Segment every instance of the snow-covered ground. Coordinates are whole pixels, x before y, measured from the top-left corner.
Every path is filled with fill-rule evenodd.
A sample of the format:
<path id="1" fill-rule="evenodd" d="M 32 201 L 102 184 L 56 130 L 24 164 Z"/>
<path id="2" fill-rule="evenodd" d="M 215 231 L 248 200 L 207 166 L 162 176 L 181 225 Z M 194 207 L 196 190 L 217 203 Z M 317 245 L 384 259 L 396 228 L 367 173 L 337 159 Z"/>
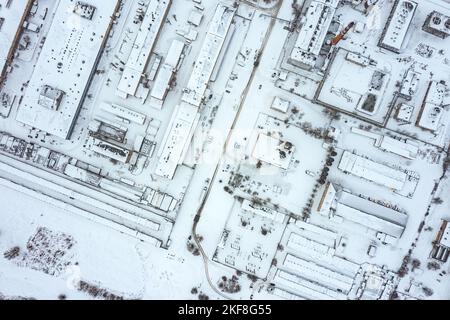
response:
<path id="1" fill-rule="evenodd" d="M 311 66 L 300 63 L 292 53 L 308 41 L 308 8 L 323 8 L 322 0 L 290 1 L 172 0 L 166 15 L 164 1 L 117 0 L 114 15 L 102 19 L 104 38 L 83 36 L 83 23 L 96 23 L 97 10 L 89 18 L 89 8 L 75 9 L 66 1 L 40 1 L 29 7 L 28 27 L 18 34 L 18 47 L 0 91 L 0 298 L 79 299 L 450 299 L 450 259 L 432 257 L 439 244 L 441 224 L 450 219 L 450 191 L 449 162 L 450 118 L 449 37 L 443 39 L 421 28 L 433 9 L 450 21 L 450 4 L 442 0 L 420 1 L 417 6 L 409 0 L 397 1 L 408 15 L 416 8 L 398 54 L 379 46 L 379 39 L 388 31 L 390 14 L 397 2 L 381 0 L 366 8 L 365 1 L 329 1 L 330 25 L 319 25 L 324 19 L 311 21 L 324 36 Z M 51 78 L 71 82 L 58 101 L 58 82 L 39 92 L 37 104 L 56 119 L 68 110 L 65 95 L 84 100 L 76 113 L 65 115 L 64 127 L 73 129 L 68 140 L 46 133 L 41 118 L 33 129 L 22 122 L 35 121 L 23 109 L 22 99 L 34 95 L 34 82 L 45 84 Z M 161 104 L 149 97 L 174 42 L 185 44 Z M 88 81 L 77 82 L 77 58 L 84 64 L 82 54 L 99 55 Z M 135 79 L 123 77 L 130 67 L 139 68 L 147 64 L 133 96 L 124 94 L 122 80 L 131 87 Z M 18 11 L 0 30 L 12 44 L 14 26 L 25 9 L 13 1 L 11 10 Z M 59 11 L 70 17 L 65 35 L 51 38 Z M 48 64 L 49 78 L 34 74 L 36 64 Z M 140 26 L 161 15 L 161 29 Z M 339 42 L 337 36 L 351 22 L 350 28 Z M 429 93 L 433 83 L 443 90 Z M 376 97 L 372 110 L 368 92 Z M 309 38 L 311 49 L 319 36 Z M 174 174 L 161 172 L 173 166 Z M 65 80 L 60 72 L 72 72 Z"/>

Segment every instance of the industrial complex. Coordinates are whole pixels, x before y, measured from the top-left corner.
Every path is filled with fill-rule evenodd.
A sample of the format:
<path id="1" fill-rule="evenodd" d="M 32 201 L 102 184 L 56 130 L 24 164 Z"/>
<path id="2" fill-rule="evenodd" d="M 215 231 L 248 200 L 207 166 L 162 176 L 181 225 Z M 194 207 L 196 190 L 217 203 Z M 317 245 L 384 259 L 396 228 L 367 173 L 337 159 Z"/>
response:
<path id="1" fill-rule="evenodd" d="M 109 0 L 0 0 L 0 199 L 4 207 L 0 212 L 0 299 L 67 299 L 396 300 L 450 299 L 450 3 L 445 0 Z"/>

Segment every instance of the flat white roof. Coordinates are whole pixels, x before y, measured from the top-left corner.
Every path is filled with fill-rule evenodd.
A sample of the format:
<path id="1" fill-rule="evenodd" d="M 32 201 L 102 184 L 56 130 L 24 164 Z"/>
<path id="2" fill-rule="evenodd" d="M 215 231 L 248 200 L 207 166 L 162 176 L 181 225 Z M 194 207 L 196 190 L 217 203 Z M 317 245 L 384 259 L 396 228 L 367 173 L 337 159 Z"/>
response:
<path id="1" fill-rule="evenodd" d="M 273 101 L 271 107 L 272 109 L 285 113 L 287 112 L 290 105 L 290 102 L 287 100 L 285 100 L 277 96 L 276 96 Z"/>
<path id="2" fill-rule="evenodd" d="M 408 0 L 401 0 L 396 2 L 392 10 L 389 23 L 384 32 L 381 40 L 380 45 L 385 48 L 391 50 L 398 53 L 401 49 L 405 39 L 408 30 L 414 15 L 418 3 Z"/>
<path id="3" fill-rule="evenodd" d="M 436 105 L 431 103 L 425 102 L 425 103 L 422 110 L 420 118 L 418 122 L 418 126 L 427 129 L 431 131 L 436 131 L 439 129 L 441 122 L 442 116 L 445 111 L 444 109 L 439 106 Z"/>
<path id="4" fill-rule="evenodd" d="M 16 120 L 29 126 L 34 127 L 58 137 L 68 140 L 97 61 L 103 42 L 107 40 L 105 35 L 111 22 L 111 18 L 116 8 L 117 0 L 108 1 L 97 7 L 91 20 L 82 17 L 73 12 L 76 3 L 70 0 L 61 0 L 58 6 L 41 52 L 16 117 Z M 64 92 L 60 106 L 56 111 L 38 104 L 41 88 L 47 85 Z"/>
<path id="5" fill-rule="evenodd" d="M 165 58 L 164 63 L 170 66 L 175 69 L 176 68 L 178 64 L 185 45 L 184 42 L 177 40 L 173 40 Z"/>
<path id="6" fill-rule="evenodd" d="M 259 133 L 252 154 L 253 157 L 257 159 L 262 161 L 284 169 L 288 168 L 293 155 L 294 147 L 293 145 L 290 150 L 284 149 L 284 144 L 285 142 L 271 136 L 261 133 Z M 284 157 L 280 156 L 284 152 Z"/>
<path id="7" fill-rule="evenodd" d="M 351 132 L 367 137 L 375 141 L 374 146 L 379 148 L 384 151 L 393 153 L 404 157 L 410 159 L 416 159 L 419 149 L 418 144 L 409 139 L 401 138 L 397 137 L 393 138 L 386 135 L 382 135 L 378 134 L 365 130 L 360 129 L 356 127 L 352 127 Z"/>
<path id="8" fill-rule="evenodd" d="M 268 207 L 257 205 L 246 199 L 245 198 L 242 202 L 242 207 L 241 205 L 242 210 L 244 210 L 261 216 L 275 221 L 281 223 L 283 222 L 286 216 L 283 214 L 275 210 Z"/>
<path id="9" fill-rule="evenodd" d="M 173 75 L 173 69 L 170 65 L 164 64 L 159 71 L 156 79 L 152 87 L 151 94 L 150 92 L 151 97 L 152 97 L 159 100 L 163 100 L 167 91 L 168 91 L 169 85 Z"/>
<path id="10" fill-rule="evenodd" d="M 221 4 L 219 4 L 211 21 L 205 39 L 203 43 L 196 63 L 182 97 L 183 101 L 187 102 L 198 107 L 200 104 L 210 79 L 224 43 L 233 18 L 234 17 L 235 9 Z"/>
<path id="11" fill-rule="evenodd" d="M 413 96 L 414 94 L 417 90 L 419 82 L 420 76 L 420 74 L 410 69 L 407 73 L 405 77 L 402 82 L 401 88 L 400 89 L 400 93 L 405 95 L 408 96 Z"/>
<path id="12" fill-rule="evenodd" d="M 173 113 L 158 153 L 159 160 L 154 174 L 170 179 L 172 179 L 178 164 L 181 164 L 188 147 L 196 126 L 199 116 L 197 111 L 197 107 L 186 103 L 182 103 L 176 107 Z"/>
<path id="13" fill-rule="evenodd" d="M 340 271 L 338 272 L 353 278 L 356 275 L 360 268 L 359 264 L 334 255 L 334 251 L 332 250 L 336 247 L 336 242 L 330 243 L 327 241 L 323 241 L 323 238 L 320 238 L 320 233 L 316 233 L 319 238 L 316 239 L 309 236 L 311 235 L 302 231 L 299 233 L 296 231 L 294 232 L 297 233 L 301 236 L 310 240 L 311 240 L 317 244 L 323 244 L 331 248 L 331 251 L 326 254 L 317 251 L 317 247 L 305 246 L 300 247 L 302 248 L 296 250 L 296 244 L 290 243 L 295 245 L 290 247 L 290 248 L 295 250 L 295 255 L 312 259 L 318 264 L 326 266 L 330 269 Z M 339 236 L 335 233 L 334 233 L 335 240 Z"/>
<path id="14" fill-rule="evenodd" d="M 151 0 L 147 8 L 145 15 L 134 42 L 131 52 L 125 65 L 123 73 L 118 85 L 118 90 L 130 95 L 134 95 L 135 94 L 140 81 L 141 77 L 145 70 L 148 61 L 162 25 L 164 23 L 166 14 L 171 4 L 171 0 Z"/>
<path id="15" fill-rule="evenodd" d="M 401 171 L 359 156 L 348 151 L 344 151 L 338 167 L 341 170 L 373 182 L 395 190 L 402 190 L 407 178 L 407 174 Z"/>
<path id="16" fill-rule="evenodd" d="M 375 216 L 379 218 L 399 225 L 405 227 L 408 219 L 408 217 L 406 214 L 399 212 L 385 206 L 344 191 L 340 194 L 339 199 L 339 203 L 343 204 L 371 215 Z"/>
<path id="17" fill-rule="evenodd" d="M 287 300 L 304 300 L 306 299 L 299 296 L 284 290 L 276 287 L 269 292 L 274 295 L 283 298 Z"/>
<path id="18" fill-rule="evenodd" d="M 336 190 L 331 182 L 328 182 L 325 188 L 323 193 L 318 207 L 318 211 L 323 214 L 328 214 L 335 198 L 336 196 Z"/>
<path id="19" fill-rule="evenodd" d="M 184 47 L 184 43 L 178 40 L 174 40 L 171 45 L 167 54 L 164 64 L 161 68 L 158 73 L 155 81 L 153 84 L 150 96 L 158 100 L 163 100 L 168 90 L 170 82 L 178 64 Z"/>
<path id="20" fill-rule="evenodd" d="M 443 231 L 442 236 L 439 243 L 440 244 L 449 248 L 450 248 L 450 223 L 445 221 L 446 225 Z"/>
<path id="21" fill-rule="evenodd" d="M 64 170 L 64 174 L 68 176 L 84 182 L 90 183 L 92 185 L 98 186 L 102 178 L 101 176 L 97 175 L 86 170 L 78 167 L 69 163 L 65 166 Z"/>
<path id="22" fill-rule="evenodd" d="M 399 238 L 402 234 L 404 230 L 404 227 L 380 218 L 362 211 L 340 203 L 337 203 L 336 214 L 348 220 L 349 220 L 373 230 L 379 231 L 392 236 Z"/>
<path id="23" fill-rule="evenodd" d="M 283 262 L 283 267 L 288 269 L 295 273 L 300 275 L 305 278 L 329 288 L 335 291 L 347 293 L 349 292 L 353 284 L 354 279 L 353 278 L 325 267 L 317 264 L 314 262 L 305 260 L 301 258 L 295 256 L 291 254 L 287 254 Z"/>
<path id="24" fill-rule="evenodd" d="M 0 0 L 0 18 L 1 22 L 0 35 L 0 72 L 3 70 L 14 41 L 16 33 L 21 26 L 20 23 L 24 16 L 27 5 L 31 0 L 27 1 L 23 0 L 16 1 Z M 11 5 L 7 6 L 8 2 Z"/>
<path id="25" fill-rule="evenodd" d="M 301 18 L 304 20 L 293 48 L 290 58 L 292 61 L 304 64 L 313 67 L 323 44 L 337 7 L 339 0 L 313 0 L 310 3 L 305 13 Z"/>
<path id="26" fill-rule="evenodd" d="M 127 120 L 134 122 L 138 124 L 144 124 L 146 117 L 144 114 L 135 111 L 125 107 L 116 104 L 104 102 L 101 102 L 100 107 L 103 111 L 108 112 L 112 114 Z"/>
<path id="27" fill-rule="evenodd" d="M 188 18 L 188 22 L 189 22 L 196 26 L 199 26 L 202 20 L 203 16 L 203 14 L 197 10 L 196 9 L 192 9 L 190 13 Z"/>
<path id="28" fill-rule="evenodd" d="M 402 120 L 406 122 L 408 122 L 411 120 L 412 114 L 414 110 L 414 106 L 409 105 L 404 103 L 402 103 L 399 108 L 396 117 L 397 119 Z"/>
<path id="29" fill-rule="evenodd" d="M 297 275 L 281 270 L 277 270 L 273 280 L 277 286 L 280 285 L 284 287 L 290 288 L 290 290 L 294 290 L 295 294 L 308 299 L 317 300 L 337 300 L 335 299 L 343 300 L 347 299 L 347 295 L 327 288 L 321 285 Z"/>
<path id="30" fill-rule="evenodd" d="M 102 140 L 94 138 L 91 138 L 91 142 L 90 149 L 95 152 L 110 158 L 119 161 L 123 163 L 127 163 L 131 155 L 129 150 L 123 148 Z"/>
<path id="31" fill-rule="evenodd" d="M 335 12 L 335 7 L 331 6 L 320 1 L 312 1 L 307 10 L 304 17 L 305 20 L 301 28 L 295 44 L 295 47 L 305 52 L 317 55 L 319 54 Z"/>
<path id="32" fill-rule="evenodd" d="M 437 11 L 434 11 L 430 13 L 430 19 L 428 23 L 428 27 L 437 31 L 447 36 L 450 34 L 450 27 L 447 22 L 450 18 L 448 15 L 445 15 Z"/>
<path id="33" fill-rule="evenodd" d="M 441 105 L 443 102 L 447 87 L 445 84 L 435 81 L 431 81 L 429 85 L 429 87 L 425 100 L 430 103 L 437 105 Z"/>
<path id="34" fill-rule="evenodd" d="M 305 222 L 300 220 L 296 220 L 295 225 L 302 233 L 302 235 L 306 235 L 309 239 L 317 241 L 320 240 L 319 242 L 326 244 L 331 247 L 334 247 L 336 242 L 337 234 L 333 231 L 324 228 L 320 226 Z"/>
<path id="35" fill-rule="evenodd" d="M 420 115 L 420 118 L 418 122 L 418 126 L 433 131 L 437 131 L 441 124 L 443 116 L 446 111 L 442 107 L 445 91 L 446 93 L 446 87 L 444 84 L 434 81 L 430 82 L 430 83 Z"/>
<path id="36" fill-rule="evenodd" d="M 383 136 L 380 144 L 380 148 L 386 151 L 397 154 L 406 158 L 410 159 L 414 159 L 417 157 L 419 149 L 417 145 L 413 144 L 407 140 L 406 142 L 395 139 L 387 136 Z"/>
<path id="37" fill-rule="evenodd" d="M 322 255 L 331 254 L 333 251 L 335 249 L 325 244 L 320 243 L 308 238 L 298 234 L 294 232 L 292 232 L 289 237 L 287 244 L 288 247 L 299 251 L 304 251 L 305 248 L 318 254 Z"/>

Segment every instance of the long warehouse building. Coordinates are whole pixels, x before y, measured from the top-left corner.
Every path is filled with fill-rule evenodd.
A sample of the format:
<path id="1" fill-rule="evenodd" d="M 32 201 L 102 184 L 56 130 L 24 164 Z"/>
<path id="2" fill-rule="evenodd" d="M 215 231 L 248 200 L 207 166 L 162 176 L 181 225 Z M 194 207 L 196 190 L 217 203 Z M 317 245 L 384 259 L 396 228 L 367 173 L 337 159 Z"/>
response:
<path id="1" fill-rule="evenodd" d="M 383 164 L 378 163 L 347 151 L 345 151 L 342 156 L 338 168 L 346 173 L 350 173 L 356 176 L 386 187 L 390 189 L 399 191 L 402 190 L 407 180 L 407 175 L 405 172 L 395 169 Z"/>
<path id="2" fill-rule="evenodd" d="M 148 6 L 143 20 L 133 44 L 131 52 L 125 65 L 123 73 L 118 85 L 118 91 L 123 93 L 125 96 L 130 95 L 135 95 L 142 76 L 147 66 L 150 55 L 157 40 L 161 28 L 165 20 L 171 4 L 171 0 L 151 0 Z"/>
<path id="3" fill-rule="evenodd" d="M 16 47 L 22 33 L 23 25 L 32 5 L 34 1 L 30 0 L 15 1 L 5 0 L 0 0 L 0 78 L 0 87 L 7 76 L 8 69 L 13 59 Z"/>
<path id="4" fill-rule="evenodd" d="M 116 0 L 104 2 L 98 7 L 80 1 L 62 0 L 58 6 L 40 55 L 15 120 L 63 139 L 69 139 L 95 70 L 103 48 L 107 40 L 112 24 L 112 18 L 117 9 L 120 2 Z"/>
<path id="5" fill-rule="evenodd" d="M 198 58 L 183 94 L 182 100 L 198 107 L 200 105 L 214 69 L 219 57 L 231 25 L 235 13 L 235 9 L 219 3 L 211 22 L 201 49 Z"/>
<path id="6" fill-rule="evenodd" d="M 197 60 L 180 103 L 175 109 L 164 137 L 161 147 L 158 152 L 159 161 L 155 170 L 155 174 L 170 179 L 174 176 L 177 166 L 182 163 L 187 151 L 199 119 L 198 108 L 200 105 L 210 79 L 225 43 L 235 13 L 235 9 L 222 4 L 219 4 L 211 21 Z"/>

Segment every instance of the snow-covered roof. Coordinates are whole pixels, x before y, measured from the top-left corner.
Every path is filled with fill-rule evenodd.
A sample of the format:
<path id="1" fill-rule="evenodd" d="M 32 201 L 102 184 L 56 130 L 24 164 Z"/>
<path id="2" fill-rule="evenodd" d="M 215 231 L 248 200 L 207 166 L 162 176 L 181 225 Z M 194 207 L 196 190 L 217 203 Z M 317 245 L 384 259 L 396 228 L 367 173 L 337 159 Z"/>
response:
<path id="1" fill-rule="evenodd" d="M 282 270 L 277 270 L 273 280 L 276 284 L 294 291 L 297 294 L 307 299 L 316 300 L 343 300 L 347 299 L 347 295 L 330 289 L 308 280 L 298 275 L 293 274 Z"/>
<path id="2" fill-rule="evenodd" d="M 283 262 L 283 268 L 300 275 L 305 278 L 312 280 L 314 282 L 322 284 L 338 294 L 338 292 L 348 293 L 351 290 L 353 282 L 353 278 L 330 269 L 324 266 L 319 265 L 313 261 L 302 259 L 291 254 L 287 254 Z"/>
<path id="3" fill-rule="evenodd" d="M 405 227 L 408 219 L 407 215 L 390 208 L 388 206 L 377 203 L 366 199 L 348 192 L 342 191 L 339 196 L 339 203 L 343 204 L 371 215 L 375 216 L 379 218 L 396 224 Z"/>
<path id="4" fill-rule="evenodd" d="M 126 164 L 129 160 L 131 155 L 129 150 L 102 140 L 94 138 L 92 138 L 91 141 L 90 149 L 97 153 L 112 159 L 119 161 Z"/>
<path id="5" fill-rule="evenodd" d="M 431 81 L 429 86 L 425 100 L 426 102 L 434 104 L 440 106 L 443 102 L 444 96 L 447 89 L 447 87 L 445 83 L 435 81 Z"/>
<path id="6" fill-rule="evenodd" d="M 444 246 L 450 248 L 450 223 L 447 221 L 443 221 L 444 225 L 444 227 L 442 231 L 440 239 L 439 244 Z"/>
<path id="7" fill-rule="evenodd" d="M 182 97 L 184 101 L 196 106 L 199 106 L 221 51 L 236 10 L 220 3 L 217 7 L 211 22 L 204 41 L 200 50 L 197 60 Z"/>
<path id="8" fill-rule="evenodd" d="M 345 150 L 343 154 L 338 167 L 342 171 L 351 173 L 357 176 L 387 187 L 396 190 L 402 190 L 407 180 L 407 174 L 398 170 L 362 157 Z"/>
<path id="9" fill-rule="evenodd" d="M 111 18 L 115 10 L 117 1 L 109 1 L 97 7 L 93 19 L 86 19 L 73 12 L 75 4 L 69 0 L 62 0 L 59 4 L 32 76 L 15 119 L 31 127 L 37 128 L 60 138 L 67 139 L 70 135 L 89 84 L 94 73 L 98 55 L 106 38 L 106 33 L 111 22 Z M 38 103 L 41 90 L 45 86 L 49 86 L 65 93 L 57 110 L 46 107 Z"/>
<path id="10" fill-rule="evenodd" d="M 302 25 L 290 57 L 291 60 L 308 65 L 314 65 L 315 57 L 319 54 L 327 33 L 332 21 L 339 0 L 326 1 L 320 0 L 312 0 L 310 3 L 303 18 Z"/>
<path id="11" fill-rule="evenodd" d="M 188 22 L 196 26 L 199 26 L 202 20 L 203 16 L 203 14 L 197 10 L 195 9 L 191 11 L 189 16 L 188 18 Z"/>
<path id="12" fill-rule="evenodd" d="M 446 111 L 442 107 L 443 99 L 447 88 L 445 84 L 435 81 L 431 81 L 420 113 L 420 117 L 417 123 L 417 125 L 423 128 L 433 131 L 437 131 L 441 124 L 443 116 Z"/>
<path id="13" fill-rule="evenodd" d="M 32 0 L 24 1 L 26 0 L 18 1 L 10 1 L 2 0 L 0 3 L 0 71 L 0 83 L 3 76 L 3 71 L 6 63 L 11 51 L 10 51 L 13 45 L 16 38 L 16 34 L 17 30 L 21 27 L 21 22 L 24 17 L 26 13 L 26 9 L 30 2 L 34 2 Z"/>
<path id="14" fill-rule="evenodd" d="M 414 159 L 417 157 L 419 149 L 418 146 L 412 143 L 408 139 L 406 142 L 395 139 L 388 136 L 383 136 L 381 140 L 380 147 L 383 150 L 397 154 L 409 159 Z"/>
<path id="15" fill-rule="evenodd" d="M 309 6 L 305 14 L 303 23 L 296 41 L 295 47 L 312 54 L 317 55 L 319 54 L 321 48 L 330 25 L 335 11 L 335 7 L 325 4 L 320 1 L 312 1 Z"/>
<path id="16" fill-rule="evenodd" d="M 273 101 L 271 107 L 272 109 L 285 113 L 287 112 L 290 105 L 290 102 L 281 98 L 277 96 L 276 96 Z"/>
<path id="17" fill-rule="evenodd" d="M 158 73 L 150 94 L 152 98 L 163 101 L 169 88 L 169 85 L 179 61 L 184 47 L 184 43 L 178 40 L 174 40 L 171 45 L 167 54 L 164 64 Z"/>
<path id="18" fill-rule="evenodd" d="M 356 223 L 364 226 L 368 228 L 388 234 L 398 238 L 403 234 L 404 227 L 398 225 L 390 222 L 375 216 L 368 214 L 365 212 L 351 207 L 340 203 L 338 203 L 336 209 L 336 214 L 348 220 L 352 221 Z"/>
<path id="19" fill-rule="evenodd" d="M 285 142 L 278 139 L 274 137 L 261 133 L 259 133 L 257 140 L 252 153 L 252 156 L 257 159 L 281 168 L 283 169 L 287 169 L 291 160 L 293 155 L 294 148 L 292 145 L 290 149 L 285 149 Z"/>
<path id="20" fill-rule="evenodd" d="M 138 124 L 144 124 L 146 117 L 144 114 L 135 111 L 130 109 L 113 103 L 101 102 L 100 107 L 103 111 L 110 113 L 126 120 L 134 122 Z"/>
<path id="21" fill-rule="evenodd" d="M 151 97 L 152 97 L 158 100 L 164 100 L 164 98 L 169 88 L 169 85 L 171 80 L 173 76 L 173 69 L 170 65 L 164 64 L 159 71 L 150 93 Z"/>
<path id="22" fill-rule="evenodd" d="M 414 95 L 417 90 L 419 83 L 420 74 L 419 73 L 412 70 L 409 70 L 406 75 L 402 82 L 402 84 L 399 92 L 403 95 L 410 97 Z"/>
<path id="23" fill-rule="evenodd" d="M 322 243 L 315 241 L 297 233 L 292 232 L 289 237 L 287 244 L 288 247 L 296 250 L 301 251 L 305 248 L 319 254 L 330 254 L 334 253 L 334 248 Z"/>
<path id="24" fill-rule="evenodd" d="M 257 214 L 263 217 L 271 219 L 277 222 L 282 223 L 284 220 L 286 216 L 283 214 L 275 210 L 268 207 L 255 204 L 253 204 L 250 200 L 244 199 L 242 203 L 242 210 L 243 210 Z"/>
<path id="25" fill-rule="evenodd" d="M 328 214 L 336 196 L 336 190 L 331 182 L 327 182 L 327 183 L 322 194 L 317 210 L 322 214 Z"/>
<path id="26" fill-rule="evenodd" d="M 399 107 L 399 108 L 396 114 L 396 119 L 408 122 L 411 120 L 412 114 L 414 110 L 414 106 L 409 105 L 404 103 L 402 103 Z"/>
<path id="27" fill-rule="evenodd" d="M 445 38 L 450 35 L 450 17 L 437 11 L 433 11 L 428 16 L 423 29 L 434 34 L 439 36 L 443 38 Z"/>
<path id="28" fill-rule="evenodd" d="M 164 63 L 172 67 L 172 68 L 176 68 L 178 64 L 185 45 L 184 42 L 177 40 L 173 40 L 165 58 L 165 59 Z"/>
<path id="29" fill-rule="evenodd" d="M 402 47 L 406 37 L 406 35 L 412 20 L 417 6 L 416 2 L 408 0 L 397 0 L 393 8 L 387 25 L 380 40 L 379 45 L 384 48 L 399 53 Z"/>
<path id="30" fill-rule="evenodd" d="M 333 231 L 324 228 L 320 226 L 305 222 L 301 220 L 295 220 L 295 226 L 301 231 L 303 235 L 310 239 L 327 245 L 330 247 L 335 247 L 336 243 L 337 234 Z"/>
<path id="31" fill-rule="evenodd" d="M 178 164 L 181 164 L 194 132 L 195 126 L 199 118 L 197 107 L 183 102 L 180 105 L 176 106 L 162 142 L 161 146 L 158 152 L 159 161 L 155 170 L 155 174 L 170 179 L 172 179 Z"/>
<path id="32" fill-rule="evenodd" d="M 151 0 L 148 6 L 140 28 L 135 40 L 130 54 L 124 68 L 124 71 L 118 85 L 118 90 L 130 95 L 134 95 L 135 94 L 140 81 L 141 77 L 145 70 L 149 58 L 159 33 L 161 26 L 165 20 L 166 15 L 171 4 L 171 0 Z"/>

